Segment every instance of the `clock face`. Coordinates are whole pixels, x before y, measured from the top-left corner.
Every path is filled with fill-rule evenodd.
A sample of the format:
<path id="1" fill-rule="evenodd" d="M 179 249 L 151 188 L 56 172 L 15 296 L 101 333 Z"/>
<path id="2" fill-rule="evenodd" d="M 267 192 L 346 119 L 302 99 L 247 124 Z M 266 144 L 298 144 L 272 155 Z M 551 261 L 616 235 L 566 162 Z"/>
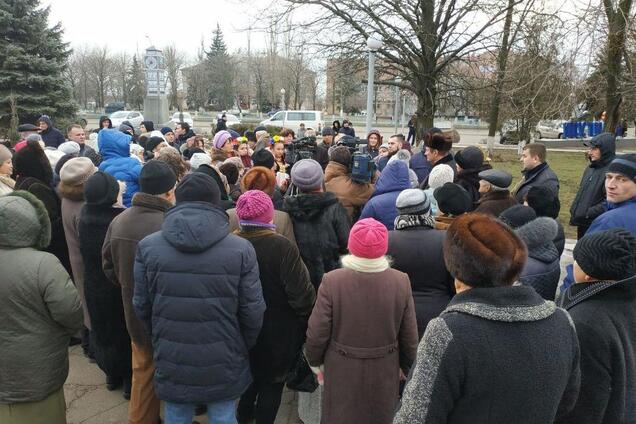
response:
<path id="1" fill-rule="evenodd" d="M 145 59 L 146 66 L 150 69 L 156 69 L 158 64 L 158 61 L 156 57 L 154 56 L 147 56 Z"/>

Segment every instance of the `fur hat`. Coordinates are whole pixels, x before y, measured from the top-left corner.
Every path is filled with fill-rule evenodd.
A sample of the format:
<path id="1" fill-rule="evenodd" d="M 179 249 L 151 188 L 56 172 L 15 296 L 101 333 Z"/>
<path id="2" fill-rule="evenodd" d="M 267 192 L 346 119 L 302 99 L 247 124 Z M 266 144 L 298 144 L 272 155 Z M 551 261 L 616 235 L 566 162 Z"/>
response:
<path id="1" fill-rule="evenodd" d="M 37 143 L 27 143 L 23 148 L 14 155 L 13 160 L 14 173 L 19 177 L 32 177 L 44 182 L 47 184 L 51 184 L 53 177 L 53 169 L 43 149 Z"/>
<path id="2" fill-rule="evenodd" d="M 50 244 L 51 236 L 51 225 L 46 208 L 43 203 L 32 194 L 26 191 L 16 190 L 4 196 L 0 196 L 0 246 L 12 248 L 27 247 L 32 247 L 38 249 L 44 249 Z"/>
<path id="3" fill-rule="evenodd" d="M 450 151 L 452 147 L 452 140 L 447 140 L 443 135 L 438 133 L 434 133 L 429 137 L 425 138 L 425 143 L 426 147 L 444 152 Z"/>
<path id="4" fill-rule="evenodd" d="M 374 259 L 384 256 L 388 250 L 388 229 L 381 223 L 372 218 L 365 218 L 356 222 L 351 229 L 348 240 L 348 248 L 351 254 L 359 258 Z"/>
<path id="5" fill-rule="evenodd" d="M 100 206 L 112 206 L 117 200 L 120 188 L 118 181 L 114 177 L 107 173 L 99 171 L 89 177 L 84 186 L 84 197 L 87 205 Z"/>
<path id="6" fill-rule="evenodd" d="M 449 165 L 445 164 L 440 164 L 433 167 L 428 177 L 428 186 L 432 189 L 436 189 L 442 186 L 447 183 L 453 183 L 455 175 L 453 169 Z"/>
<path id="7" fill-rule="evenodd" d="M 454 157 L 456 163 L 463 169 L 478 169 L 483 166 L 484 158 L 483 151 L 482 153 L 481 149 L 475 146 L 469 146 L 457 152 Z"/>
<path id="8" fill-rule="evenodd" d="M 344 146 L 336 146 L 329 149 L 328 153 L 329 157 L 329 160 L 338 163 L 347 167 L 350 165 L 352 156 L 348 148 Z"/>
<path id="9" fill-rule="evenodd" d="M 499 221 L 486 215 L 477 213 L 471 213 L 455 218 L 447 230 L 443 246 L 444 259 L 448 270 L 451 275 L 462 282 L 472 287 L 509 286 L 517 279 L 525 264 L 527 257 L 526 247 L 519 237 L 508 227 Z"/>
<path id="10" fill-rule="evenodd" d="M 622 228 L 616 228 L 586 235 L 578 241 L 573 250 L 573 257 L 577 264 L 588 276 L 600 280 L 618 281 L 636 275 L 636 239 L 632 233 Z"/>
<path id="11" fill-rule="evenodd" d="M 507 225 L 514 229 L 516 229 L 536 219 L 537 216 L 534 210 L 528 206 L 520 205 L 516 205 L 509 208 L 504 211 L 499 215 L 499 219 Z"/>
<path id="12" fill-rule="evenodd" d="M 197 201 L 210 203 L 214 205 L 220 204 L 221 196 L 218 184 L 211 176 L 201 172 L 195 172 L 185 176 L 177 186 L 175 195 L 177 204 L 184 202 L 188 202 Z"/>
<path id="13" fill-rule="evenodd" d="M 94 173 L 98 171 L 91 160 L 85 157 L 77 157 L 69 160 L 63 165 L 59 173 L 61 182 L 67 185 L 74 186 L 83 185 Z"/>
<path id="14" fill-rule="evenodd" d="M 321 188 L 323 184 L 324 176 L 322 168 L 318 162 L 312 159 L 303 159 L 295 163 L 291 171 L 291 182 L 300 190 L 304 192 L 309 192 Z"/>
<path id="15" fill-rule="evenodd" d="M 274 215 L 274 208 L 271 198 L 265 193 L 259 190 L 249 190 L 242 194 L 239 198 L 236 205 L 236 212 L 241 225 L 250 224 L 255 225 L 264 224 L 266 225 L 272 223 Z"/>
<path id="16" fill-rule="evenodd" d="M 462 187 L 457 184 L 451 183 L 447 183 L 440 187 L 434 190 L 433 194 L 437 202 L 438 208 L 442 213 L 453 216 L 458 216 L 470 211 L 472 208 L 472 200 L 469 193 Z"/>
<path id="17" fill-rule="evenodd" d="M 275 172 L 268 168 L 261 166 L 254 166 L 242 177 L 241 184 L 242 191 L 255 190 L 260 190 L 271 196 L 273 195 L 276 184 Z"/>

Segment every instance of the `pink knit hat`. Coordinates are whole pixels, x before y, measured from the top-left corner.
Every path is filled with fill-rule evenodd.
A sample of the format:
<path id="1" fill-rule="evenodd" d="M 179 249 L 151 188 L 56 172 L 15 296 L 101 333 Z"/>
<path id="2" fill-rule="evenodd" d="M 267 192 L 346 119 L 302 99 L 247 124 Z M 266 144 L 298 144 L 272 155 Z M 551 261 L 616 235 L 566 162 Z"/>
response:
<path id="1" fill-rule="evenodd" d="M 213 142 L 214 147 L 218 149 L 221 149 L 226 142 L 232 138 L 231 134 L 227 131 L 223 130 L 218 132 L 214 135 Z"/>
<path id="2" fill-rule="evenodd" d="M 240 225 L 250 225 L 270 227 L 274 214 L 274 207 L 271 199 L 265 192 L 258 190 L 249 190 L 241 195 L 238 200 L 236 206 L 236 210 Z"/>
<path id="3" fill-rule="evenodd" d="M 388 250 L 388 230 L 384 225 L 372 218 L 366 218 L 357 221 L 351 229 L 348 241 L 348 248 L 351 254 L 358 257 L 370 259 L 378 258 L 386 254 Z"/>

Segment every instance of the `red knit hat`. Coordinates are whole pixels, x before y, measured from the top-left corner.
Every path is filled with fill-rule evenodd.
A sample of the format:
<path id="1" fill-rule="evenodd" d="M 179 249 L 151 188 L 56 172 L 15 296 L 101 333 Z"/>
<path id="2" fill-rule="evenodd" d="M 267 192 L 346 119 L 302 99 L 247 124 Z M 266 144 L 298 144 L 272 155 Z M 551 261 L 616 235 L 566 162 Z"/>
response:
<path id="1" fill-rule="evenodd" d="M 351 229 L 348 241 L 348 248 L 351 254 L 358 257 L 370 259 L 378 258 L 386 254 L 388 250 L 388 233 L 387 229 L 384 225 L 372 218 L 366 218 L 358 221 Z"/>
<path id="2" fill-rule="evenodd" d="M 271 199 L 265 192 L 258 190 L 249 190 L 241 195 L 238 200 L 236 206 L 237 215 L 241 224 L 254 225 L 264 224 L 267 225 L 272 222 L 274 214 L 273 204 Z"/>

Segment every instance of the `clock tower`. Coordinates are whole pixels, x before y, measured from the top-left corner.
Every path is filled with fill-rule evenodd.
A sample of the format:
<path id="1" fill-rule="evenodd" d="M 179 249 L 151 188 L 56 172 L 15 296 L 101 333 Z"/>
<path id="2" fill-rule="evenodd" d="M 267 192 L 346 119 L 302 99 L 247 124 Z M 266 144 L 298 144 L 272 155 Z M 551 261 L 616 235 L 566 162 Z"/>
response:
<path id="1" fill-rule="evenodd" d="M 143 61 L 145 69 L 146 87 L 146 96 L 144 102 L 144 119 L 154 121 L 155 128 L 159 128 L 169 120 L 168 105 L 166 94 L 167 75 L 165 67 L 165 60 L 162 51 L 152 46 L 145 50 Z"/>

